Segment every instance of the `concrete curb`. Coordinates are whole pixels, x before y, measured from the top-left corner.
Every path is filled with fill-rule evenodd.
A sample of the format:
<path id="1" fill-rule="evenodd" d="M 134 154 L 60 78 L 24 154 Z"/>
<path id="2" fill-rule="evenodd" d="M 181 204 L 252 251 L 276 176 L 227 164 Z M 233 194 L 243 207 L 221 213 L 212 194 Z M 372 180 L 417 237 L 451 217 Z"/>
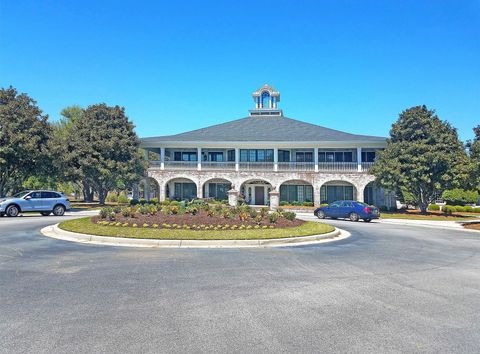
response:
<path id="1" fill-rule="evenodd" d="M 45 236 L 57 239 L 88 244 L 133 247 L 164 248 L 257 248 L 276 247 L 295 246 L 317 244 L 341 240 L 348 238 L 351 234 L 344 230 L 338 229 L 326 234 L 274 239 L 250 240 L 169 240 L 139 239 L 115 237 L 91 235 L 71 232 L 60 229 L 57 224 L 42 228 L 41 233 Z"/>

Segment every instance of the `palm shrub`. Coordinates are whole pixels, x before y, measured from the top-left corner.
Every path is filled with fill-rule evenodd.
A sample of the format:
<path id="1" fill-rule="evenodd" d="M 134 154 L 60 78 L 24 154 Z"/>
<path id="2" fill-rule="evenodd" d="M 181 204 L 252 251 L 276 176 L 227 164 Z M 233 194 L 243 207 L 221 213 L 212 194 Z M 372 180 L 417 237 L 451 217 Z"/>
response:
<path id="1" fill-rule="evenodd" d="M 197 207 L 193 205 L 188 205 L 190 206 L 186 207 L 185 212 L 188 214 L 192 215 L 196 215 L 198 213 L 198 209 Z"/>
<path id="2" fill-rule="evenodd" d="M 263 206 L 260 210 L 260 214 L 262 217 L 263 219 L 267 214 L 268 216 L 268 208 L 264 207 Z"/>
<path id="3" fill-rule="evenodd" d="M 281 214 L 277 211 L 274 212 L 270 214 L 269 215 L 269 222 L 272 223 L 276 223 L 281 216 Z"/>
<path id="4" fill-rule="evenodd" d="M 296 215 L 296 213 L 289 211 L 284 211 L 286 212 L 282 212 L 284 213 L 282 214 L 284 218 L 290 221 L 293 221 L 295 219 Z"/>
<path id="5" fill-rule="evenodd" d="M 131 208 L 129 207 L 123 207 L 121 210 L 121 214 L 125 217 L 129 217 L 131 214 Z"/>
<path id="6" fill-rule="evenodd" d="M 162 207 L 161 210 L 162 214 L 166 216 L 171 215 L 171 211 L 169 206 L 166 205 Z"/>
<path id="7" fill-rule="evenodd" d="M 113 209 L 110 207 L 104 207 L 100 209 L 99 215 L 101 219 L 105 219 L 110 216 L 113 212 Z"/>
<path id="8" fill-rule="evenodd" d="M 149 210 L 148 206 L 142 205 L 138 208 L 138 212 L 143 215 L 149 214 Z"/>
<path id="9" fill-rule="evenodd" d="M 250 214 L 248 212 L 244 211 L 240 211 L 239 213 L 239 217 L 241 221 L 246 221 L 248 219 Z"/>

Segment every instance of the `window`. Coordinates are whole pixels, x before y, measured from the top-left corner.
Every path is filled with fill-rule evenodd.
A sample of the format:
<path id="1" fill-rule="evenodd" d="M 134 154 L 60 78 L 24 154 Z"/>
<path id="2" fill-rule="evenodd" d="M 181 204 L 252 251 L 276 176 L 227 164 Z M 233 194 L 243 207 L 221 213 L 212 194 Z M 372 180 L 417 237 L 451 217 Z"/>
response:
<path id="1" fill-rule="evenodd" d="M 320 151 L 319 154 L 319 162 L 354 162 L 353 157 L 354 159 L 354 155 L 352 151 Z"/>
<path id="2" fill-rule="evenodd" d="M 273 149 L 243 149 L 241 150 L 240 151 L 240 161 L 243 162 L 265 162 L 263 161 L 272 162 L 273 160 Z"/>
<path id="3" fill-rule="evenodd" d="M 334 162 L 334 152 L 327 152 L 325 153 L 326 157 L 326 162 Z"/>
<path id="4" fill-rule="evenodd" d="M 197 159 L 197 153 L 195 152 L 189 152 L 175 151 L 174 154 L 174 161 L 196 161 Z"/>
<path id="5" fill-rule="evenodd" d="M 241 149 L 240 152 L 240 161 L 244 162 L 248 161 L 248 150 L 244 149 Z"/>
<path id="6" fill-rule="evenodd" d="M 196 185 L 193 183 L 174 183 L 174 197 L 175 199 L 186 200 L 190 200 L 196 198 Z"/>
<path id="7" fill-rule="evenodd" d="M 227 193 L 230 187 L 230 184 L 226 183 L 209 183 L 209 185 L 208 196 L 217 200 L 224 200 L 228 199 L 228 197 Z"/>
<path id="8" fill-rule="evenodd" d="M 208 152 L 208 161 L 221 162 L 223 161 L 223 152 Z"/>
<path id="9" fill-rule="evenodd" d="M 281 185 L 280 188 L 280 200 L 285 201 L 290 203 L 295 202 L 313 202 L 313 187 L 310 185 Z"/>
<path id="10" fill-rule="evenodd" d="M 296 161 L 299 162 L 313 162 L 313 153 L 311 152 L 296 152 Z"/>
<path id="11" fill-rule="evenodd" d="M 264 162 L 265 160 L 265 150 L 257 150 L 257 161 Z"/>
<path id="12" fill-rule="evenodd" d="M 228 150 L 227 153 L 227 160 L 230 161 L 235 161 L 235 150 Z"/>
<path id="13" fill-rule="evenodd" d="M 290 151 L 284 150 L 278 150 L 278 161 L 281 162 L 290 162 Z"/>
<path id="14" fill-rule="evenodd" d="M 58 194 L 54 192 L 41 192 L 42 199 L 50 198 L 48 199 L 55 198 L 60 198 L 62 197 Z"/>
<path id="15" fill-rule="evenodd" d="M 362 151 L 362 162 L 374 162 L 375 160 L 375 151 Z"/>
<path id="16" fill-rule="evenodd" d="M 331 203 L 335 201 L 346 200 L 354 200 L 353 186 L 347 186 L 329 185 L 327 186 L 322 186 L 320 191 L 320 195 L 321 203 Z"/>
<path id="17" fill-rule="evenodd" d="M 261 97 L 261 108 L 269 108 L 270 106 L 270 95 L 268 91 L 263 91 Z"/>
<path id="18" fill-rule="evenodd" d="M 39 199 L 43 196 L 41 196 L 41 192 L 32 192 L 28 195 L 33 199 Z"/>

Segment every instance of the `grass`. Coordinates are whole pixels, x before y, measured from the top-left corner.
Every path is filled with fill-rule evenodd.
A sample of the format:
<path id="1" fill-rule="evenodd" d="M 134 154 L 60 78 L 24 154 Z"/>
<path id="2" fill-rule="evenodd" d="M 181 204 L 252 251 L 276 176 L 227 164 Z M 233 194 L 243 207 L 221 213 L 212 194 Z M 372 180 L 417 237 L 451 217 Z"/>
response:
<path id="1" fill-rule="evenodd" d="M 450 215 L 445 214 L 440 212 L 427 212 L 426 214 L 422 214 L 417 210 L 406 210 L 408 211 L 394 213 L 390 212 L 381 212 L 381 219 L 405 219 L 416 220 L 451 221 L 455 221 L 470 220 L 475 219 L 476 214 L 468 213 L 454 213 Z M 480 216 L 480 214 L 476 215 Z"/>
<path id="2" fill-rule="evenodd" d="M 139 227 L 103 226 L 93 223 L 89 217 L 64 221 L 58 226 L 62 229 L 68 231 L 94 235 L 105 236 L 129 238 L 156 239 L 173 239 L 196 240 L 231 240 L 254 239 L 268 239 L 294 237 L 314 235 L 327 233 L 334 230 L 333 226 L 316 222 L 306 222 L 298 227 L 271 229 L 231 230 L 203 231 L 160 229 L 147 228 Z"/>

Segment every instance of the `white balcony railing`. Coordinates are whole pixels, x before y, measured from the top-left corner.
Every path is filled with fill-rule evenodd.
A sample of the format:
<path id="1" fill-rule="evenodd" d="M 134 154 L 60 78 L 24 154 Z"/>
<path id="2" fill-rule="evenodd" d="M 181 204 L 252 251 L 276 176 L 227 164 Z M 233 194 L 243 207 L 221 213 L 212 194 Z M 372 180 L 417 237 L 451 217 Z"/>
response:
<path id="1" fill-rule="evenodd" d="M 374 162 L 363 162 L 361 163 L 362 169 L 363 172 L 368 172 L 368 170 L 369 170 L 372 165 L 373 167 Z"/>
<path id="2" fill-rule="evenodd" d="M 273 171 L 274 167 L 274 163 L 272 162 L 240 162 L 239 165 L 240 170 L 259 171 Z"/>
<path id="3" fill-rule="evenodd" d="M 204 170 L 235 170 L 235 162 L 224 162 L 206 161 L 202 161 L 201 164 L 201 169 Z"/>
<path id="4" fill-rule="evenodd" d="M 165 161 L 165 169 L 176 169 L 193 170 L 197 169 L 197 161 Z"/>
<path id="5" fill-rule="evenodd" d="M 278 171 L 311 171 L 315 170 L 315 164 L 312 162 L 278 162 Z"/>
<path id="6" fill-rule="evenodd" d="M 318 167 L 319 165 L 319 171 L 348 171 L 352 172 L 358 170 L 358 163 L 356 162 L 319 162 Z"/>

